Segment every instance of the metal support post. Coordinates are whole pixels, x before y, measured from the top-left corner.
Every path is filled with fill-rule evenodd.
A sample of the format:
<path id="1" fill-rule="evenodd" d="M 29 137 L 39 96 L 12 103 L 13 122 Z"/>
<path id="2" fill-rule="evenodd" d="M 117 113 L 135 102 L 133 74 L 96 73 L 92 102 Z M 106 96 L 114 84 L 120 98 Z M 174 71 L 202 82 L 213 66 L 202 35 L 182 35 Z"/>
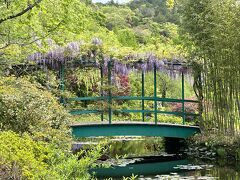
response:
<path id="1" fill-rule="evenodd" d="M 145 90 L 144 85 L 145 87 L 145 81 L 144 83 L 145 79 L 145 75 L 143 69 L 142 71 L 142 98 L 146 97 L 145 96 Z M 145 116 L 144 109 L 145 109 L 144 104 L 144 99 L 142 99 L 142 119 L 143 123 L 145 120 Z"/>
<path id="2" fill-rule="evenodd" d="M 100 92 L 102 98 L 103 96 L 103 66 L 101 63 L 100 70 L 101 79 L 101 83 Z M 101 117 L 101 121 L 103 121 L 104 115 L 103 109 L 102 107 Z M 103 102 L 103 101 L 102 100 L 102 102 Z"/>
<path id="3" fill-rule="evenodd" d="M 111 84 L 112 86 L 111 79 L 111 73 L 112 67 L 111 69 L 112 64 L 111 60 L 109 61 L 107 67 L 108 65 L 108 87 L 109 85 L 108 89 L 109 87 L 108 96 L 109 96 L 108 99 L 108 112 L 109 120 L 109 124 L 111 124 L 112 118 L 112 89 Z"/>
<path id="4" fill-rule="evenodd" d="M 154 64 L 154 115 L 155 123 L 156 125 L 158 120 L 157 117 L 157 77 L 156 68 L 156 64 Z"/>
<path id="5" fill-rule="evenodd" d="M 183 124 L 185 124 L 185 118 L 186 120 L 185 113 L 185 106 L 184 101 L 185 97 L 184 86 L 184 72 L 182 72 L 182 116 Z"/>

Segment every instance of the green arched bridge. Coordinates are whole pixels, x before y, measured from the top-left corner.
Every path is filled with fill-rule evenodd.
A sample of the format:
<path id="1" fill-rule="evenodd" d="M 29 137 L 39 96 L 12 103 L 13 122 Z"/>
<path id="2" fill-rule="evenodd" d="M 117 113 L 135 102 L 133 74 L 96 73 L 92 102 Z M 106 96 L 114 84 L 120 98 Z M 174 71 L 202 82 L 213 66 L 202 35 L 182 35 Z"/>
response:
<path id="1" fill-rule="evenodd" d="M 154 136 L 165 137 L 182 138 L 186 138 L 200 132 L 200 131 L 199 127 L 195 126 L 178 125 L 174 124 L 159 123 L 157 124 L 153 123 L 141 122 L 115 122 L 110 124 L 108 123 L 104 123 L 78 124 L 72 125 L 72 133 L 74 137 L 90 137 L 95 136 L 93 137 L 100 136 Z"/>
<path id="2" fill-rule="evenodd" d="M 144 85 L 145 73 L 146 72 L 142 71 L 142 90 L 140 96 L 113 96 L 112 92 L 111 71 L 111 63 L 108 63 L 107 84 L 109 88 L 104 91 L 101 87 L 101 96 L 97 97 L 83 97 L 69 98 L 67 99 L 61 98 L 61 103 L 66 104 L 71 102 L 82 101 L 101 101 L 106 103 L 106 107 L 98 107 L 98 109 L 86 109 L 82 110 L 76 109 L 69 111 L 73 115 L 79 115 L 96 113 L 100 115 L 100 119 L 99 122 L 86 122 L 88 123 L 83 122 L 71 125 L 72 131 L 72 135 L 77 138 L 80 137 L 113 136 L 157 136 L 161 137 L 184 138 L 190 137 L 196 133 L 200 133 L 200 129 L 198 126 L 194 126 L 186 125 L 186 116 L 198 116 L 198 114 L 191 113 L 187 113 L 185 109 L 185 103 L 198 103 L 198 101 L 192 100 L 188 100 L 184 98 L 184 72 L 182 72 L 182 95 L 181 99 L 165 98 L 161 98 L 157 96 L 157 76 L 156 65 L 154 65 L 153 72 L 154 79 L 153 83 L 154 87 L 154 95 L 151 97 L 145 97 L 145 87 Z M 113 109 L 112 102 L 119 100 L 129 100 L 140 101 L 141 105 L 141 109 Z M 125 121 L 113 121 L 112 118 L 113 113 L 142 113 L 142 120 L 137 122 Z M 173 115 L 182 117 L 182 124 L 173 124 L 161 123 L 158 118 L 158 114 L 162 114 Z M 177 103 L 181 104 L 181 111 L 176 112 L 172 111 L 161 111 L 158 107 L 159 102 L 172 103 Z M 64 88 L 64 68 L 62 65 L 60 71 L 60 76 L 61 82 L 60 87 L 63 92 Z M 153 110 L 145 110 L 145 101 L 153 101 Z M 154 116 L 154 122 L 146 122 L 146 115 L 150 114 Z M 101 80 L 101 86 L 103 86 L 103 70 L 100 66 Z M 108 113 L 108 120 L 104 120 L 104 113 Z"/>

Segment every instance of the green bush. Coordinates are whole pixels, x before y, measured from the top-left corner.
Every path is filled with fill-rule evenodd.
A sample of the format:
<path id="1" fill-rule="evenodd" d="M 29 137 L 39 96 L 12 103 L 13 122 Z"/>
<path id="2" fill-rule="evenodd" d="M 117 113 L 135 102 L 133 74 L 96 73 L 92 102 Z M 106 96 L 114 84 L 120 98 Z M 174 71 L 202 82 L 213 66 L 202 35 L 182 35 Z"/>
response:
<path id="1" fill-rule="evenodd" d="M 57 99 L 49 92 L 44 89 L 41 85 L 35 83 L 31 83 L 27 78 L 3 77 L 0 81 L 0 179 L 48 179 L 52 180 L 59 179 L 91 179 L 87 169 L 95 165 L 95 161 L 100 157 L 102 149 L 101 144 L 88 151 L 81 151 L 79 154 L 75 155 L 70 152 L 71 140 L 69 124 L 71 123 L 69 115 L 65 109 L 59 104 Z"/>
<path id="2" fill-rule="evenodd" d="M 89 169 L 94 168 L 97 166 L 96 160 L 100 158 L 103 153 L 104 148 L 103 150 L 104 145 L 100 143 L 97 145 L 93 145 L 95 146 L 90 149 L 86 150 L 82 150 L 77 154 L 76 155 L 70 154 L 66 157 L 63 153 L 57 158 L 58 162 L 57 164 L 53 164 L 52 167 L 52 171 L 57 173 L 60 178 L 56 178 L 58 179 L 62 179 L 67 180 L 69 179 L 82 180 L 92 179 L 91 175 L 88 172 Z M 80 157 L 82 158 L 77 158 Z"/>
<path id="3" fill-rule="evenodd" d="M 61 180 L 68 179 L 90 179 L 90 175 L 88 173 L 88 168 L 95 166 L 95 162 L 101 155 L 102 149 L 100 144 L 96 146 L 92 149 L 88 151 L 81 151 L 80 154 L 74 155 L 70 153 L 67 153 L 49 143 L 44 142 L 40 141 L 36 142 L 26 133 L 22 136 L 18 134 L 11 131 L 0 132 L 0 179 L 44 179 L 53 180 L 57 179 Z M 81 159 L 77 158 L 81 155 Z"/>
<path id="4" fill-rule="evenodd" d="M 49 157 L 50 150 L 46 143 L 33 141 L 30 136 L 26 135 L 22 137 L 13 132 L 7 131 L 5 132 L 0 132 L 0 145 L 1 149 L 0 154 L 0 178 L 7 179 L 20 179 L 24 177 L 30 179 L 34 177 L 39 178 L 45 176 L 50 173 L 48 170 L 48 166 L 46 162 L 45 162 Z"/>
<path id="5" fill-rule="evenodd" d="M 66 146 L 70 139 L 70 135 L 68 126 L 70 122 L 69 116 L 65 109 L 59 104 L 57 100 L 50 92 L 46 91 L 43 87 L 38 84 L 32 84 L 26 79 L 11 77 L 5 77 L 0 80 L 0 130 L 10 130 L 21 134 L 27 132 L 32 135 L 35 140 L 40 140 L 54 143 L 59 147 L 66 148 L 70 148 Z"/>

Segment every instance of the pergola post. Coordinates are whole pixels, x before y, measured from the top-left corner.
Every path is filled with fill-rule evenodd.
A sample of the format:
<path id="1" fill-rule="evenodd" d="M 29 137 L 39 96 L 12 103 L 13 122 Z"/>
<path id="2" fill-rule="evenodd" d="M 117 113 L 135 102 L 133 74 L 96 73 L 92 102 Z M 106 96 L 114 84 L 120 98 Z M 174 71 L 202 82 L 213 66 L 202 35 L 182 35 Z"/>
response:
<path id="1" fill-rule="evenodd" d="M 109 120 L 109 124 L 111 124 L 112 118 L 112 89 L 111 84 L 112 86 L 111 77 L 111 73 L 112 67 L 111 69 L 112 64 L 111 60 L 110 60 L 107 65 L 108 67 L 108 87 L 109 85 L 108 89 L 109 87 L 108 94 L 108 112 Z"/>
<path id="2" fill-rule="evenodd" d="M 182 72 L 182 116 L 183 124 L 185 124 L 185 118 L 186 120 L 185 113 L 185 106 L 184 101 L 185 97 L 184 86 L 184 72 Z"/>
<path id="3" fill-rule="evenodd" d="M 154 115 L 155 123 L 156 125 L 158 120 L 157 117 L 157 78 L 156 67 L 156 63 L 154 63 Z"/>
<path id="4" fill-rule="evenodd" d="M 145 96 L 145 87 L 144 89 L 145 83 L 145 75 L 143 69 L 142 72 L 142 80 L 141 78 L 142 82 L 142 119 L 143 123 L 145 120 L 145 116 L 144 109 L 145 109 L 144 104 L 144 99 L 143 99 Z"/>
<path id="5" fill-rule="evenodd" d="M 101 82 L 100 93 L 101 97 L 103 97 L 103 64 L 101 64 L 100 69 Z M 103 121 L 104 115 L 103 109 L 102 108 L 101 117 L 101 121 Z"/>

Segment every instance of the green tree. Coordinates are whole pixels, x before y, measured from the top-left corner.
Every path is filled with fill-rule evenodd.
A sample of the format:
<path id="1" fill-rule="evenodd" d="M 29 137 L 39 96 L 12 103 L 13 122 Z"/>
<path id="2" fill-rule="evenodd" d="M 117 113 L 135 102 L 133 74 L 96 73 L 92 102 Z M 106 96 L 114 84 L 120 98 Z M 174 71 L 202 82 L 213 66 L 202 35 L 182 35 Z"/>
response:
<path id="1" fill-rule="evenodd" d="M 117 37 L 120 43 L 124 46 L 131 47 L 135 47 L 137 46 L 137 42 L 135 34 L 131 29 L 121 29 L 119 30 L 115 30 Z"/>
<path id="2" fill-rule="evenodd" d="M 62 0 L 52 1 L 48 0 L 44 1 L 40 0 L 21 0 L 13 1 L 5 0 L 7 1 L 0 1 L 0 61 L 13 59 L 18 60 L 25 59 L 27 55 L 35 50 L 39 50 L 43 51 L 49 48 L 49 39 L 51 39 L 58 44 L 64 44 L 70 40 L 70 41 L 82 32 L 90 29 L 94 26 L 98 26 L 101 20 L 101 16 L 97 15 L 88 7 L 83 3 L 77 0 Z"/>
<path id="3" fill-rule="evenodd" d="M 115 28 L 128 28 L 132 26 L 135 22 L 133 21 L 136 21 L 136 17 L 134 12 L 129 8 L 125 6 L 112 6 L 108 5 L 110 6 L 103 6 L 101 9 L 101 10 L 106 18 L 106 26 L 109 30 L 113 30 Z"/>
<path id="4" fill-rule="evenodd" d="M 211 127 L 217 127 L 220 132 L 233 133 L 240 128 L 239 120 L 240 116 L 239 112 L 240 112 L 239 100 L 240 96 L 239 92 L 240 86 L 240 65 L 239 60 L 240 54 L 239 50 L 240 46 L 240 35 L 238 29 L 240 25 L 239 15 L 240 7 L 238 1 L 232 0 L 226 0 L 222 1 L 214 0 L 204 0 L 198 1 L 190 0 L 182 1 L 183 5 L 182 13 L 183 17 L 183 22 L 182 26 L 189 35 L 189 39 L 193 42 L 190 46 L 191 54 L 203 67 L 203 73 L 204 92 L 207 102 L 205 105 L 205 114 L 206 120 L 209 120 Z"/>

